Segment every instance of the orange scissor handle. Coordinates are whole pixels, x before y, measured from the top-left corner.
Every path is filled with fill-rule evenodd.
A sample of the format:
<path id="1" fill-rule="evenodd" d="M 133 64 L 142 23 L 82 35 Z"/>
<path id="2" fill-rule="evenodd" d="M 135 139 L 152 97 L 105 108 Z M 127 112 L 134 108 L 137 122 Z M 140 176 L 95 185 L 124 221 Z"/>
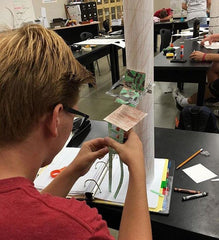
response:
<path id="1" fill-rule="evenodd" d="M 50 172 L 50 176 L 53 178 L 55 178 L 59 173 L 60 175 L 60 172 L 66 167 L 62 167 L 64 168 L 54 170 Z"/>

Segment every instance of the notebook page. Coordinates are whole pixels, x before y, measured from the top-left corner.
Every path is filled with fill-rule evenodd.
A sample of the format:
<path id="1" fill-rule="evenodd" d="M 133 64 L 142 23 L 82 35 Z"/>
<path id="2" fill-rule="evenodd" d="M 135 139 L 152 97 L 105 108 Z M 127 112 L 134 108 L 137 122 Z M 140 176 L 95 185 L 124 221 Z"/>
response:
<path id="1" fill-rule="evenodd" d="M 35 187 L 40 190 L 44 189 L 53 179 L 50 175 L 50 172 L 56 169 L 60 169 L 70 164 L 74 159 L 77 155 L 80 150 L 80 148 L 63 148 L 61 152 L 55 157 L 51 164 L 49 164 L 35 180 L 34 183 Z M 69 195 L 79 195 L 84 194 L 87 190 L 88 185 L 89 187 L 89 183 L 85 184 L 86 179 L 91 179 L 98 178 L 99 174 L 101 171 L 104 164 L 100 164 L 96 165 L 97 161 L 102 161 L 107 162 L 108 158 L 107 154 L 105 157 L 100 160 L 96 160 L 88 172 L 88 173 L 81 177 L 77 180 L 72 188 L 69 193 Z"/>

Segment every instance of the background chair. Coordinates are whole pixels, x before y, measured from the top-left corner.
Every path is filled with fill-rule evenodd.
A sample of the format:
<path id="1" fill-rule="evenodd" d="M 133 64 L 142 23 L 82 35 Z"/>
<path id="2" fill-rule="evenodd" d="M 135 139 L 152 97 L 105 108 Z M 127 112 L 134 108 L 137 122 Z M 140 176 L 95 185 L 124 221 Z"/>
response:
<path id="1" fill-rule="evenodd" d="M 80 37 L 81 41 L 85 41 L 85 40 L 94 38 L 93 34 L 89 32 L 82 32 L 80 35 Z"/>
<path id="2" fill-rule="evenodd" d="M 110 26 L 109 19 L 107 19 L 103 21 L 103 26 L 105 30 L 105 31 L 107 34 L 110 30 Z"/>
<path id="3" fill-rule="evenodd" d="M 170 46 L 172 35 L 171 30 L 169 29 L 161 29 L 160 32 L 161 40 L 160 49 L 160 53 L 164 48 L 168 48 L 166 47 Z M 177 88 L 181 91 L 183 90 L 184 84 L 183 82 L 177 82 Z"/>
<path id="4" fill-rule="evenodd" d="M 172 37 L 171 30 L 169 29 L 161 29 L 160 31 L 161 41 L 160 48 L 160 52 L 165 48 L 169 46 L 171 41 L 171 35 Z"/>

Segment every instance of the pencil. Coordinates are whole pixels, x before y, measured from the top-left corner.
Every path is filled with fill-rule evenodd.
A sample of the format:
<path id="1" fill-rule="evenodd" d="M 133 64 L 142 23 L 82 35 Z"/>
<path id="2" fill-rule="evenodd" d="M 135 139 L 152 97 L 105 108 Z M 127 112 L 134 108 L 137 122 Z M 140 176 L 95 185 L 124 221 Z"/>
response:
<path id="1" fill-rule="evenodd" d="M 178 169 L 184 165 L 185 164 L 196 156 L 201 152 L 204 150 L 202 148 L 200 149 L 195 153 L 183 162 L 176 167 L 176 169 Z"/>
<path id="2" fill-rule="evenodd" d="M 187 193 L 192 194 L 196 194 L 201 193 L 201 191 L 186 189 L 178 188 L 174 188 L 175 193 L 176 192 Z"/>

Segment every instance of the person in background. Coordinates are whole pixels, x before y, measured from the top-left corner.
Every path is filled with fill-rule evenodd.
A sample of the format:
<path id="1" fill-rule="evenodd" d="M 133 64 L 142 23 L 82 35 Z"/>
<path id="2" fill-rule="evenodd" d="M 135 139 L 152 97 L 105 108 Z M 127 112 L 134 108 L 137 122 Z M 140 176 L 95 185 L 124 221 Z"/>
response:
<path id="1" fill-rule="evenodd" d="M 182 3 L 182 9 L 186 10 L 187 12 L 187 22 L 189 27 L 192 28 L 193 28 L 194 23 L 195 19 L 198 19 L 200 21 L 200 25 L 206 25 L 207 23 L 207 13 L 209 13 L 211 5 L 211 0 L 183 0 Z"/>
<path id="2" fill-rule="evenodd" d="M 160 19 L 161 22 L 170 21 L 170 20 L 173 16 L 173 13 L 171 8 L 163 8 L 159 10 L 154 13 L 154 16 Z"/>
<path id="3" fill-rule="evenodd" d="M 218 102 L 219 100 L 219 54 L 217 53 L 206 53 L 199 51 L 195 51 L 191 53 L 190 57 L 193 61 L 202 62 L 206 61 L 213 62 L 211 67 L 207 73 L 207 85 L 205 89 L 205 94 L 204 99 L 206 100 L 210 99 Z M 195 93 L 189 97 L 187 98 L 182 95 L 178 89 L 173 90 L 173 96 L 176 101 L 176 102 L 180 107 L 184 107 L 190 105 L 195 105 L 197 101 L 197 93 Z M 204 46 L 207 41 L 210 45 L 213 42 L 218 42 L 219 40 L 219 34 L 214 34 L 206 37 L 201 41 L 201 45 Z M 218 110 L 214 111 L 215 115 L 219 116 L 219 114 Z"/>
<path id="4" fill-rule="evenodd" d="M 100 240 L 114 239 L 110 235 L 106 223 L 98 213 L 96 209 L 88 207 L 84 201 L 79 201 L 74 198 L 69 199 L 65 198 L 77 179 L 86 173 L 97 158 L 101 158 L 108 153 L 108 147 L 115 149 L 124 163 L 129 167 L 129 183 L 120 226 L 119 239 L 134 240 L 132 239 L 148 240 L 152 239 L 150 217 L 147 204 L 146 185 L 146 178 L 142 143 L 134 131 L 127 132 L 127 142 L 121 144 L 108 137 L 94 139 L 84 143 L 79 153 L 73 161 L 41 192 L 34 188 L 33 182 L 40 167 L 48 165 L 63 147 L 69 137 L 73 124 L 74 116 L 81 113 L 76 110 L 79 96 L 79 91 L 83 83 L 94 83 L 94 78 L 74 57 L 69 47 L 65 44 L 64 40 L 53 31 L 38 25 L 28 25 L 0 36 L 0 162 L 0 204 L 1 208 L 0 221 L 0 233 L 1 239 L 26 239 L 37 240 L 42 239 L 89 240 Z"/>

